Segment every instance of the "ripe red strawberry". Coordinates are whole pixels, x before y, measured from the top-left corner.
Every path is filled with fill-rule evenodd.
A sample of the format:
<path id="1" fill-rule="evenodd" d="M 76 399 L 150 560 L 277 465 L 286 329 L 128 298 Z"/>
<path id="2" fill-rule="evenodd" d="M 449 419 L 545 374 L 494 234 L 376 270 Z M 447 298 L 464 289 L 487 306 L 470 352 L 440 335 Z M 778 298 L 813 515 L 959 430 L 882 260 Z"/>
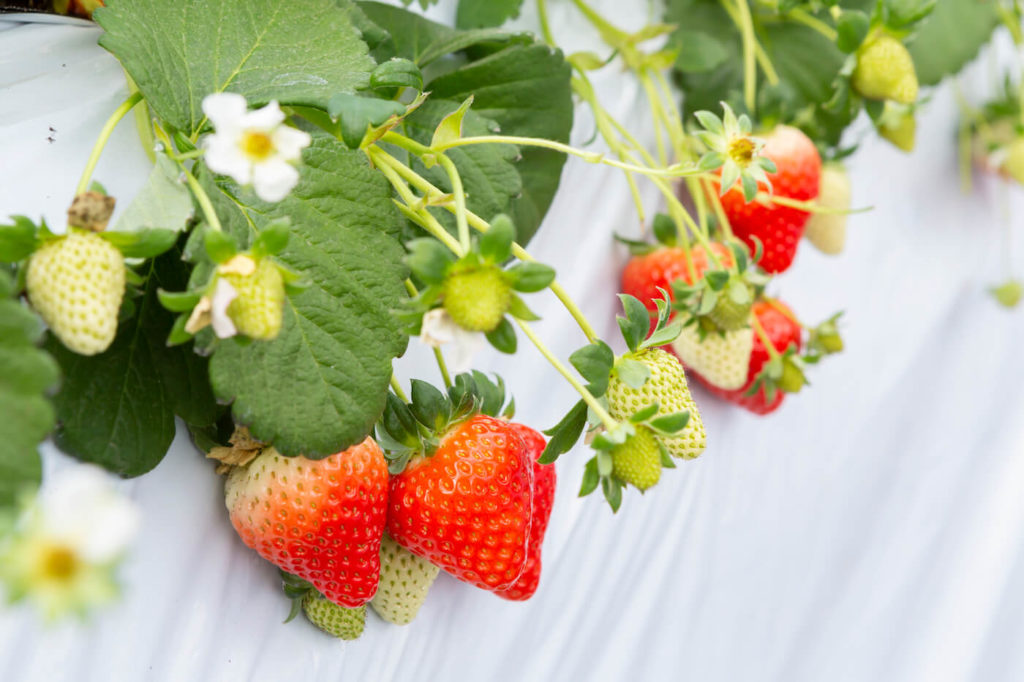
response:
<path id="1" fill-rule="evenodd" d="M 734 390 L 725 390 L 717 387 L 695 372 L 692 372 L 711 392 L 754 413 L 763 415 L 775 411 L 781 404 L 785 395 L 784 391 L 778 390 L 772 401 L 768 401 L 763 386 L 752 396 L 744 395 L 754 382 L 755 378 L 769 358 L 768 352 L 761 340 L 759 335 L 755 333 L 753 349 L 751 353 L 746 383 L 741 388 Z M 754 304 L 752 311 L 760 323 L 775 349 L 781 353 L 791 346 L 795 346 L 796 350 L 801 349 L 801 328 L 799 324 L 774 306 L 764 301 L 759 301 Z"/>
<path id="2" fill-rule="evenodd" d="M 652 310 L 657 309 L 654 301 L 663 297 L 658 290 L 659 287 L 672 294 L 671 282 L 682 279 L 691 286 L 694 282 L 687 263 L 684 249 L 677 247 L 665 247 L 643 255 L 634 256 L 625 267 L 622 274 L 622 292 L 635 297 Z M 698 244 L 691 247 L 691 255 L 695 271 L 698 279 L 713 266 L 704 247 Z M 733 262 L 733 254 L 724 244 L 712 242 L 711 247 L 718 256 L 723 267 L 730 267 Z"/>
<path id="3" fill-rule="evenodd" d="M 246 466 L 233 469 L 226 482 L 226 502 L 232 524 L 245 544 L 278 567 L 309 582 L 332 603 L 347 607 L 358 607 L 373 597 L 378 585 L 380 544 L 387 512 L 388 475 L 386 460 L 376 442 L 368 438 L 360 444 L 321 460 L 283 456 L 270 446 Z"/>
<path id="4" fill-rule="evenodd" d="M 720 198 L 734 234 L 754 250 L 755 237 L 762 243 L 764 252 L 759 263 L 768 273 L 784 272 L 791 265 L 809 215 L 806 211 L 779 205 L 765 205 L 756 200 L 746 204 L 741 187 L 735 186 Z M 777 167 L 777 173 L 769 174 L 773 195 L 803 201 L 812 200 L 818 196 L 822 161 L 814 143 L 799 129 L 779 125 L 767 138 L 761 153 L 771 159 Z M 767 192 L 767 187 L 762 184 L 759 189 Z"/>
<path id="5" fill-rule="evenodd" d="M 533 596 L 539 584 L 541 573 L 541 559 L 542 545 L 552 510 L 556 487 L 557 477 L 554 464 L 541 464 L 537 462 L 546 447 L 546 440 L 540 433 L 525 425 L 514 423 L 510 424 L 521 436 L 525 443 L 529 457 L 533 460 L 534 487 L 530 539 L 526 566 L 520 578 L 507 589 L 495 593 L 509 600 L 523 601 Z"/>
<path id="6" fill-rule="evenodd" d="M 508 589 L 522 575 L 527 562 L 530 536 L 533 489 L 533 462 L 522 438 L 514 427 L 504 420 L 478 414 L 452 427 L 442 438 L 433 455 L 412 457 L 404 471 L 391 479 L 387 529 L 393 539 L 411 552 L 432 562 L 459 579 L 491 591 Z"/>

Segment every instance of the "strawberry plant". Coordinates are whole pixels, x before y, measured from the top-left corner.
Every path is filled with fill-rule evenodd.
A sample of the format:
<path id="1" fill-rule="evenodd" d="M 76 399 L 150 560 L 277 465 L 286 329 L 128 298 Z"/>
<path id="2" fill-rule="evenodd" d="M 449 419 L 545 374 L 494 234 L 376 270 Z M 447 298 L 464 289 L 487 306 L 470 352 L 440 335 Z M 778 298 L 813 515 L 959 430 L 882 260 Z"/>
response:
<path id="1" fill-rule="evenodd" d="M 540 587 L 542 546 L 556 493 L 555 461 L 585 437 L 594 453 L 581 470 L 581 496 L 598 490 L 617 512 L 631 487 L 651 492 L 669 469 L 703 454 L 710 437 L 689 386 L 694 375 L 720 396 L 762 415 L 805 386 L 807 367 L 843 347 L 836 316 L 812 329 L 766 291 L 772 276 L 792 267 L 803 235 L 826 254 L 843 249 L 851 187 L 838 162 L 854 151 L 842 133 L 864 109 L 881 135 L 909 150 L 919 92 L 971 59 L 996 22 L 968 1 L 748 2 L 744 0 L 665 0 L 663 21 L 630 33 L 613 25 L 582 0 L 571 1 L 607 45 L 607 54 L 562 54 L 542 0 L 536 0 L 541 36 L 500 27 L 520 14 L 522 0 L 460 0 L 454 28 L 393 5 L 337 0 L 168 3 L 161 0 L 112 0 L 93 13 L 106 48 L 129 75 L 126 98 L 105 123 L 71 199 L 66 226 L 14 215 L 0 227 L 0 404 L 22 418 L 0 425 L 0 505 L 11 507 L 19 488 L 39 485 L 38 442 L 49 434 L 62 451 L 127 478 L 144 474 L 162 461 L 180 419 L 226 477 L 227 516 L 243 543 L 282 570 L 285 592 L 316 626 L 339 638 L 359 637 L 368 605 L 386 621 L 404 625 L 414 618 L 439 570 L 510 601 L 529 599 Z M 621 341 L 605 342 L 558 279 L 558 264 L 538 263 L 527 248 L 552 202 L 568 156 L 621 170 L 643 227 L 651 213 L 655 239 L 624 239 L 635 256 L 622 275 Z M 486 343 L 502 353 L 539 352 L 580 397 L 545 433 L 515 422 L 501 382 L 473 369 L 474 354 Z M 116 200 L 91 178 L 112 131 L 133 110 L 154 168 L 140 191 L 111 223 Z M 653 115 L 654 149 L 648 149 L 599 102 L 588 74 L 617 61 L 642 87 Z M 584 344 L 567 359 L 554 355 L 535 327 L 531 296 L 545 290 L 557 297 Z M 442 382 L 412 381 L 408 397 L 393 370 L 411 342 L 432 347 Z M 575 98 L 592 112 L 601 150 L 569 146 Z M 652 211 L 640 199 L 640 182 L 657 188 L 664 213 Z M 1009 150 L 1005 172 L 1021 166 Z"/>

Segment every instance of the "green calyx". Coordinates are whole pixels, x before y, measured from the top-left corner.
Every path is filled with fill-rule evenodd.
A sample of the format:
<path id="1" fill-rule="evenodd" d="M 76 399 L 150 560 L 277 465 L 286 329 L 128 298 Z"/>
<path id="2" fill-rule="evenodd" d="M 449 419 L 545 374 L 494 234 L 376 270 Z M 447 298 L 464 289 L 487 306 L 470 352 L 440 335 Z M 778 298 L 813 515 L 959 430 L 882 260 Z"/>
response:
<path id="1" fill-rule="evenodd" d="M 784 352 L 766 362 L 745 394 L 750 397 L 763 389 L 767 402 L 773 401 L 779 391 L 786 393 L 798 393 L 804 386 L 809 385 L 805 375 L 805 361 L 798 354 L 795 348 L 791 346 Z"/>
<path id="2" fill-rule="evenodd" d="M 493 346 L 501 352 L 512 353 L 516 347 L 515 331 L 505 315 L 526 321 L 539 319 L 516 293 L 536 292 L 548 287 L 554 280 L 556 271 L 545 265 L 533 262 L 519 262 L 506 269 L 505 264 L 511 257 L 516 231 L 508 216 L 500 215 L 493 218 L 489 229 L 473 241 L 470 251 L 459 258 L 434 238 L 418 238 L 407 243 L 408 255 L 406 259 L 414 279 L 422 287 L 399 314 L 406 324 L 410 335 L 420 335 L 423 316 L 433 308 L 443 307 L 454 322 L 467 331 L 484 332 Z"/>
<path id="3" fill-rule="evenodd" d="M 684 324 L 696 326 L 702 340 L 709 333 L 723 334 L 749 326 L 751 308 L 756 298 L 763 292 L 769 278 L 755 269 L 744 245 L 733 241 L 729 245 L 736 264 L 735 270 L 719 269 L 706 271 L 701 279 L 689 286 L 683 279 L 672 283 L 673 295 L 672 310 L 683 314 Z"/>
<path id="4" fill-rule="evenodd" d="M 506 401 L 505 382 L 497 375 L 494 382 L 481 372 L 458 374 L 446 394 L 425 381 L 413 379 L 411 383 L 411 401 L 407 403 L 392 392 L 388 393 L 385 409 L 376 427 L 376 440 L 384 451 L 392 476 L 401 473 L 414 455 L 431 456 L 437 448 L 442 437 L 454 426 L 477 414 L 511 418 L 515 412 L 514 400 Z"/>
<path id="5" fill-rule="evenodd" d="M 810 330 L 805 361 L 815 362 L 822 356 L 841 352 L 844 348 L 844 342 L 839 330 L 838 322 L 843 312 L 839 312 Z"/>

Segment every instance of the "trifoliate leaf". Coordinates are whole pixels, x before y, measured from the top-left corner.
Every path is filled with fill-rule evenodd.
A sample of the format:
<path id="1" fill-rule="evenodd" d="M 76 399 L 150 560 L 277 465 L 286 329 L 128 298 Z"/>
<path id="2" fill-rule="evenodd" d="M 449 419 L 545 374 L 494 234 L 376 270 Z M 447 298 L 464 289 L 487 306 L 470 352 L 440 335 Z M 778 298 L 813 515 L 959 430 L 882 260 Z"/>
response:
<path id="1" fill-rule="evenodd" d="M 93 17 L 105 31 L 99 42 L 119 59 L 157 116 L 190 135 L 200 130 L 206 121 L 201 108 L 203 98 L 212 93 L 227 91 L 244 95 L 252 106 L 272 101 L 325 108 L 330 97 L 341 92 L 352 92 L 366 85 L 374 65 L 350 15 L 349 0 L 306 0 L 286 3 L 275 0 L 249 0 L 242 2 L 123 0 L 97 10 Z"/>

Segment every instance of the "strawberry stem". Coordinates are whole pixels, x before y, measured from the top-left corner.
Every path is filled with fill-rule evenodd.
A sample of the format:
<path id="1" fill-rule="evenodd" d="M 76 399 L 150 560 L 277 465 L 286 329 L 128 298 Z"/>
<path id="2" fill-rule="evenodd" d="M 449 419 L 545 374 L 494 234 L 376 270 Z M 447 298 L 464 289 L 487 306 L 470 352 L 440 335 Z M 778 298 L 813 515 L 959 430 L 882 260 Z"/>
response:
<path id="1" fill-rule="evenodd" d="M 537 0 L 538 17 L 542 36 L 544 40 L 548 45 L 552 46 L 556 45 L 551 31 L 547 13 L 546 0 Z"/>
<path id="2" fill-rule="evenodd" d="M 153 129 L 154 133 L 163 145 L 168 157 L 175 161 L 182 172 L 191 191 L 198 203 L 210 228 L 218 232 L 223 231 L 222 225 L 209 197 L 190 170 L 184 163 L 189 156 L 175 154 L 175 147 L 166 132 L 158 123 Z"/>
<path id="3" fill-rule="evenodd" d="M 770 340 L 756 315 L 751 315 L 751 323 L 754 330 L 771 359 L 773 360 L 780 357 L 780 354 Z"/>
<path id="4" fill-rule="evenodd" d="M 92 149 L 84 170 L 75 191 L 75 197 L 87 191 L 93 173 L 105 146 L 115 128 L 122 118 L 142 100 L 142 93 L 134 92 L 114 111 L 105 123 Z"/>
<path id="5" fill-rule="evenodd" d="M 380 148 L 372 147 L 367 150 L 373 161 L 383 170 L 383 166 L 387 166 L 394 175 L 400 176 L 397 182 L 405 186 L 404 180 L 422 192 L 428 200 L 445 196 L 441 190 L 397 159 Z M 593 343 L 600 338 L 579 307 L 564 288 L 555 280 L 548 286 L 577 323 L 589 342 Z M 489 223 L 467 209 L 466 218 L 470 226 L 482 233 L 490 229 Z M 530 262 L 537 262 L 519 243 L 513 243 L 512 252 L 517 259 Z M 443 206 L 454 213 L 454 207 L 448 202 Z M 395 180 L 385 172 L 394 186 Z"/>
<path id="6" fill-rule="evenodd" d="M 441 375 L 446 388 L 451 388 L 452 383 L 448 369 L 441 350 L 439 347 L 434 346 L 432 349 Z M 405 279 L 405 285 L 406 289 L 410 296 L 414 298 L 419 295 L 419 291 L 410 279 Z"/>
<path id="7" fill-rule="evenodd" d="M 393 373 L 390 380 L 391 389 L 402 402 L 408 404 L 409 400 L 396 376 Z"/>
<path id="8" fill-rule="evenodd" d="M 798 23 L 800 23 L 814 30 L 831 42 L 836 42 L 838 35 L 836 30 L 821 20 L 802 9 L 797 8 L 789 11 L 786 15 L 786 17 Z"/>
<path id="9" fill-rule="evenodd" d="M 528 324 L 518 318 L 514 318 L 517 325 L 547 360 L 568 382 L 580 395 L 587 405 L 600 420 L 607 430 L 611 431 L 618 426 L 618 422 L 614 419 L 586 387 L 577 380 L 569 370 L 547 347 Z"/>
<path id="10" fill-rule="evenodd" d="M 455 201 L 455 212 L 459 241 L 464 252 L 468 252 L 471 246 L 468 223 L 467 222 L 465 193 L 461 177 L 454 163 L 444 153 L 437 157 L 440 164 L 448 175 L 451 183 Z"/>

